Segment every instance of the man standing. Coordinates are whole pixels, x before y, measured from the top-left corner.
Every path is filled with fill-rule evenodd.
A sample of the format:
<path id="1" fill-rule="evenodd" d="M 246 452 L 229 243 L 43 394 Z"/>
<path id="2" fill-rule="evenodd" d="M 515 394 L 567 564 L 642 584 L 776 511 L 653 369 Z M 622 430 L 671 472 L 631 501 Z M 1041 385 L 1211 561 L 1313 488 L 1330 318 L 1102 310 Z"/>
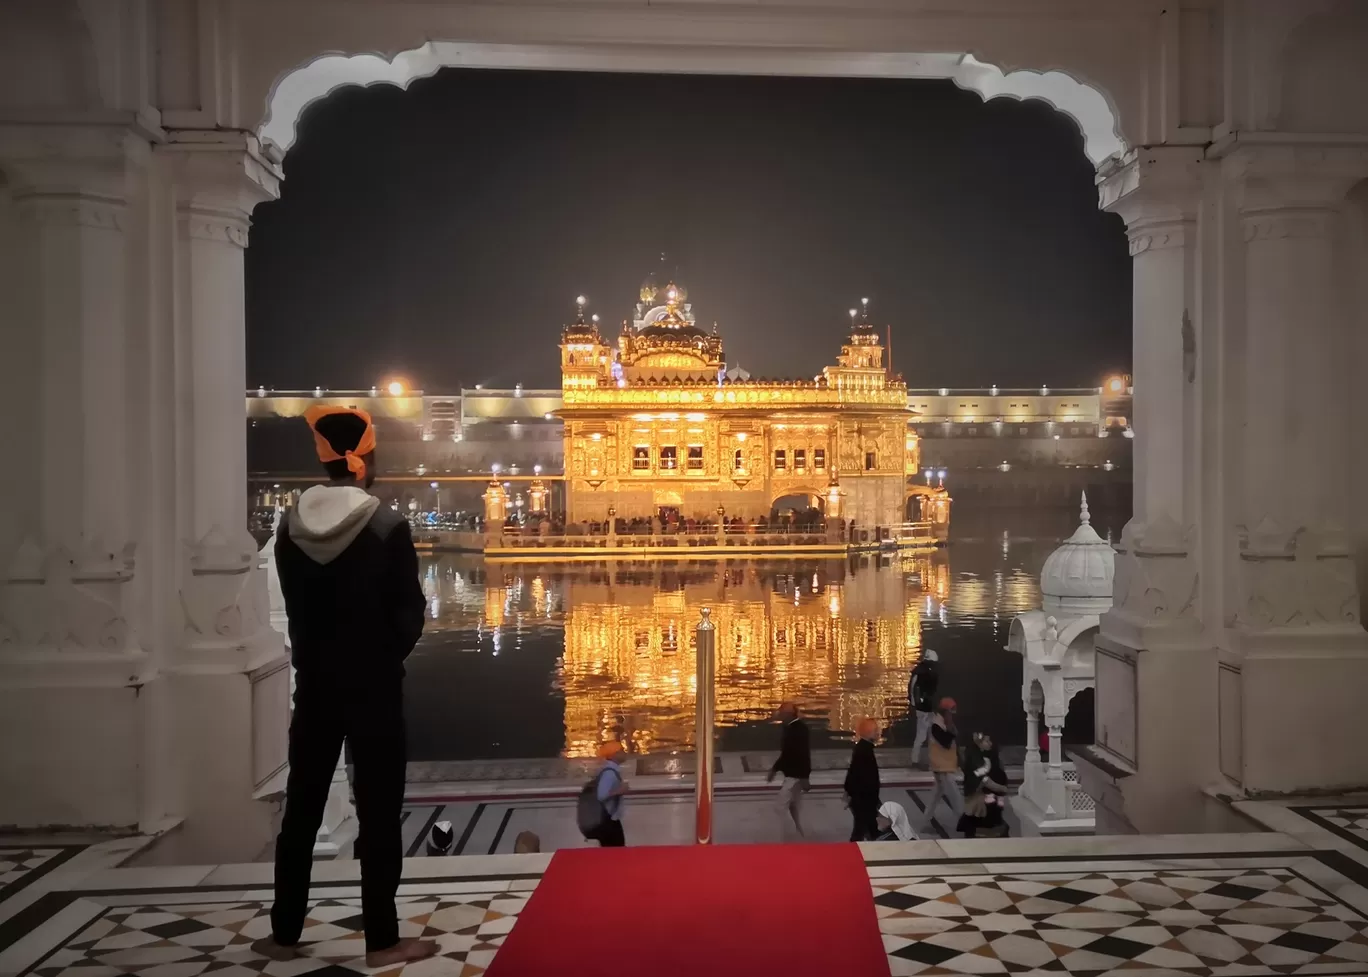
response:
<path id="1" fill-rule="evenodd" d="M 959 769 L 959 755 L 955 715 L 958 707 L 954 699 L 946 697 L 941 699 L 938 705 L 938 713 L 930 727 L 929 764 L 934 780 L 933 792 L 926 808 L 923 826 L 929 826 L 939 802 L 943 797 L 956 820 L 963 810 L 962 796 L 954 779 Z"/>
<path id="2" fill-rule="evenodd" d="M 919 765 L 922 746 L 928 739 L 933 719 L 939 680 L 938 653 L 929 647 L 923 653 L 918 663 L 911 672 L 908 691 L 909 705 L 915 716 L 916 728 L 911 754 L 913 765 Z"/>
<path id="3" fill-rule="evenodd" d="M 436 941 L 400 937 L 395 900 L 402 864 L 401 812 L 405 782 L 406 755 L 402 695 L 404 661 L 423 632 L 425 602 L 418 579 L 418 563 L 407 521 L 366 492 L 374 481 L 375 430 L 366 412 L 348 408 L 315 406 L 305 413 L 330 483 L 306 490 L 279 529 L 275 552 L 290 632 L 296 687 L 289 739 L 289 771 L 284 814 L 275 852 L 275 902 L 271 913 L 272 935 L 254 943 L 254 950 L 279 961 L 300 956 L 298 945 L 306 915 L 314 843 L 344 739 L 350 747 L 360 832 L 356 845 L 362 871 L 362 911 L 368 968 L 394 967 L 436 954 Z"/>
<path id="4" fill-rule="evenodd" d="M 808 730 L 795 703 L 786 702 L 781 705 L 778 715 L 783 727 L 780 753 L 767 777 L 767 782 L 772 782 L 776 774 L 781 774 L 783 778 L 778 796 L 777 803 L 782 839 L 786 834 L 790 820 L 799 837 L 804 835 L 800 818 L 801 796 L 808 789 L 811 772 L 810 739 Z"/>

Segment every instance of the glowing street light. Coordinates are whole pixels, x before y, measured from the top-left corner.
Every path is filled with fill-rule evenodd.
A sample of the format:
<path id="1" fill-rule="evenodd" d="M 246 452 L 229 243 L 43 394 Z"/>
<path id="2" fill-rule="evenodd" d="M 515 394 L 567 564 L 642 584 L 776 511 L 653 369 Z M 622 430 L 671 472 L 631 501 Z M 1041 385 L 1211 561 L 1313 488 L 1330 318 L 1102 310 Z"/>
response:
<path id="1" fill-rule="evenodd" d="M 1125 388 L 1125 384 L 1124 379 L 1120 376 L 1113 376 L 1107 380 L 1107 389 L 1114 394 L 1119 394 L 1123 392 Z"/>
<path id="2" fill-rule="evenodd" d="M 389 382 L 386 388 L 389 394 L 396 397 L 403 395 L 405 388 L 403 383 L 397 379 Z"/>

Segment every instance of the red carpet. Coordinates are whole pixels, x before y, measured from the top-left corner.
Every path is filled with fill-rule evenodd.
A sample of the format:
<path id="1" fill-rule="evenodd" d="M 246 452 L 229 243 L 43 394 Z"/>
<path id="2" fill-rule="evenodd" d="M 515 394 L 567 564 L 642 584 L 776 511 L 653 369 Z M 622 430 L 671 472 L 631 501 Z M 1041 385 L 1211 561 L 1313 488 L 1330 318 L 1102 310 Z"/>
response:
<path id="1" fill-rule="evenodd" d="M 558 851 L 487 972 L 487 977 L 748 977 L 771 973 L 788 977 L 888 977 L 889 970 L 878 927 L 869 878 L 858 848 L 852 844 L 624 848 Z"/>

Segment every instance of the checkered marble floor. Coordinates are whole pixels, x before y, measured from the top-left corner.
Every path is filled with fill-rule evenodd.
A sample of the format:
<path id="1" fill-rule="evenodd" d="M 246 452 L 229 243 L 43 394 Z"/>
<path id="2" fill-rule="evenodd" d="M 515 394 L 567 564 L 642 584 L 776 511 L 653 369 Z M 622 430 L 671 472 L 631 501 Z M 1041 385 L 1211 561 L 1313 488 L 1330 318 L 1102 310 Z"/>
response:
<path id="1" fill-rule="evenodd" d="M 1161 870 L 920 876 L 906 879 L 878 879 L 874 884 L 875 901 L 893 975 L 1014 973 L 1153 973 L 1207 975 L 1282 973 L 1368 973 L 1368 919 L 1289 868 L 1250 868 L 1222 870 Z"/>
<path id="2" fill-rule="evenodd" d="M 30 973 L 37 977 L 102 977 L 119 974 L 136 974 L 140 977 L 193 977 L 200 974 L 240 977 L 251 975 L 330 977 L 359 974 L 414 977 L 445 975 L 464 977 L 483 973 L 525 904 L 529 893 L 497 893 L 401 897 L 398 904 L 401 936 L 434 938 L 440 947 L 438 957 L 420 963 L 374 971 L 365 969 L 360 898 L 323 899 L 311 906 L 300 942 L 307 945 L 308 957 L 288 962 L 272 962 L 250 952 L 250 943 L 270 933 L 269 904 L 257 901 L 206 902 L 186 905 L 117 907 L 108 909 Z"/>
<path id="3" fill-rule="evenodd" d="M 1273 974 L 1368 975 L 1368 853 L 1299 814 L 1283 811 L 1288 824 L 1305 825 L 1305 832 L 1143 837 L 924 841 L 863 845 L 873 904 L 892 975 L 1047 974 L 1231 977 Z M 270 864 L 110 868 L 94 847 L 0 904 L 0 977 L 195 977 L 199 975 L 317 977 L 381 974 L 385 977 L 471 977 L 485 972 L 540 881 L 550 857 L 501 855 L 408 859 L 398 897 L 402 934 L 436 939 L 441 955 L 429 961 L 375 971 L 365 969 L 357 865 L 347 860 L 316 865 L 303 959 L 275 963 L 251 953 L 251 942 L 269 933 Z M 5 919 L 6 904 L 26 904 Z M 87 861 L 107 867 L 82 871 Z"/>
<path id="4" fill-rule="evenodd" d="M 0 847 L 0 892 L 18 883 L 31 874 L 39 870 L 63 853 L 64 849 L 56 847 Z"/>
<path id="5" fill-rule="evenodd" d="M 1297 809 L 1300 813 L 1336 834 L 1364 848 L 1368 848 L 1368 806 L 1338 806 L 1334 807 L 1306 807 Z"/>

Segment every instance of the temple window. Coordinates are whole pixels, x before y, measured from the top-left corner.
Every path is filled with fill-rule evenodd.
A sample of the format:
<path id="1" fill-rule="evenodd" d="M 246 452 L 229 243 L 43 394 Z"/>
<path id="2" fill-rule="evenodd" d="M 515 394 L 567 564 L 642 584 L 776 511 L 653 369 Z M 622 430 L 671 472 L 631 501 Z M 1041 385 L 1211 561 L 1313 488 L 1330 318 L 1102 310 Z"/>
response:
<path id="1" fill-rule="evenodd" d="M 660 463 L 659 467 L 663 470 L 677 470 L 678 465 L 677 458 L 677 446 L 662 446 L 660 449 Z"/>
<path id="2" fill-rule="evenodd" d="M 687 464 L 688 470 L 695 471 L 700 471 L 704 468 L 703 459 L 703 445 L 688 445 Z"/>
<path id="3" fill-rule="evenodd" d="M 794 449 L 794 469 L 797 471 L 802 471 L 806 469 L 806 449 Z"/>
<path id="4" fill-rule="evenodd" d="M 775 470 L 780 471 L 786 470 L 787 466 L 786 450 L 782 449 L 777 449 L 774 454 L 774 466 Z"/>
<path id="5" fill-rule="evenodd" d="M 813 466 L 815 470 L 820 471 L 825 469 L 825 452 L 823 448 L 816 448 L 813 452 Z"/>
<path id="6" fill-rule="evenodd" d="M 734 452 L 733 466 L 734 470 L 740 470 L 744 468 L 743 454 L 742 449 L 737 448 Z"/>
<path id="7" fill-rule="evenodd" d="M 865 454 L 865 471 L 871 471 L 876 469 L 876 453 L 872 451 L 867 451 Z"/>
<path id="8" fill-rule="evenodd" d="M 650 466 L 650 450 L 648 445 L 638 445 L 633 448 L 633 471 L 642 471 L 649 470 Z"/>

